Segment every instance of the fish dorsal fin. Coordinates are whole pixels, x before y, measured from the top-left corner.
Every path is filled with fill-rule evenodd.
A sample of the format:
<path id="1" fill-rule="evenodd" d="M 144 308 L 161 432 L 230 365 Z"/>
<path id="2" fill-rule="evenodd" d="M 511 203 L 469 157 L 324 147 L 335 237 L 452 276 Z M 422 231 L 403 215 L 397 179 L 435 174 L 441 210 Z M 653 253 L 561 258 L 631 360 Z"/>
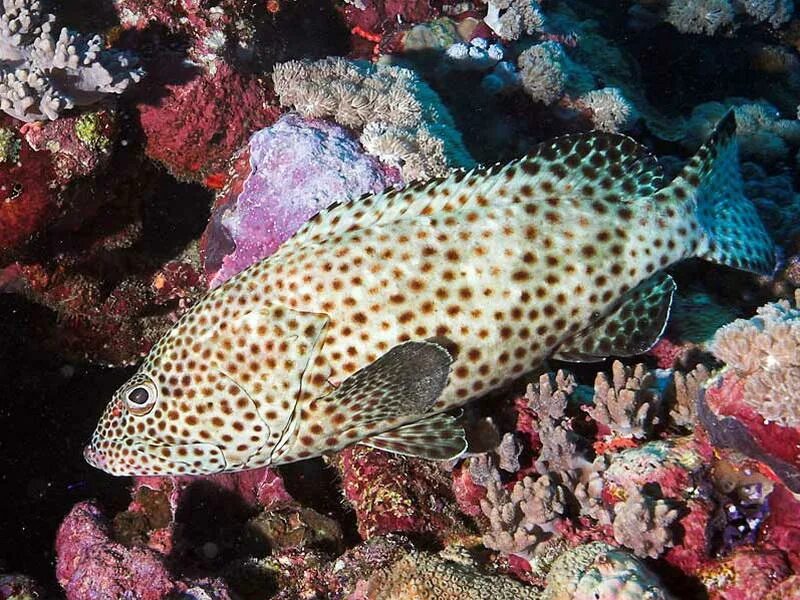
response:
<path id="1" fill-rule="evenodd" d="M 421 420 L 363 440 L 361 444 L 394 453 L 433 460 L 449 460 L 459 456 L 468 448 L 463 428 L 458 423 L 455 417 L 445 414 L 438 414 Z"/>
<path id="2" fill-rule="evenodd" d="M 664 185 L 662 169 L 655 157 L 644 147 L 631 138 L 620 134 L 593 132 L 591 133 L 566 135 L 539 144 L 527 156 L 503 169 L 503 176 L 509 178 L 508 169 L 515 168 L 514 174 L 521 177 L 520 188 L 526 184 L 532 188 L 535 194 L 545 197 L 573 197 L 602 198 L 608 201 L 628 201 L 651 194 Z"/>
<path id="3" fill-rule="evenodd" d="M 555 359 L 576 362 L 590 362 L 602 360 L 610 356 L 626 357 L 644 353 L 656 343 L 664 331 L 668 318 L 673 295 L 676 285 L 668 274 L 660 272 L 645 280 L 621 297 L 609 313 L 600 317 L 591 325 L 563 343 L 553 355 Z"/>
<path id="4" fill-rule="evenodd" d="M 303 375 L 311 358 L 321 345 L 329 319 L 325 314 L 299 311 L 278 303 L 272 303 L 257 310 L 248 312 L 230 321 L 224 320 L 201 337 L 201 358 L 210 368 L 222 374 L 226 379 L 240 387 L 256 405 L 259 414 L 272 432 L 280 433 L 287 427 L 297 401 Z"/>
<path id="5" fill-rule="evenodd" d="M 412 184 L 400 190 L 394 189 L 332 205 L 317 214 L 280 248 L 277 254 L 366 228 L 418 217 L 434 217 L 458 211 L 482 210 L 516 203 L 541 201 L 558 196 L 588 196 L 623 201 L 653 194 L 664 183 L 661 167 L 648 150 L 630 138 L 622 135 L 596 132 L 563 136 L 538 145 L 525 157 L 508 163 L 473 169 L 469 171 L 458 170 L 445 177 Z"/>

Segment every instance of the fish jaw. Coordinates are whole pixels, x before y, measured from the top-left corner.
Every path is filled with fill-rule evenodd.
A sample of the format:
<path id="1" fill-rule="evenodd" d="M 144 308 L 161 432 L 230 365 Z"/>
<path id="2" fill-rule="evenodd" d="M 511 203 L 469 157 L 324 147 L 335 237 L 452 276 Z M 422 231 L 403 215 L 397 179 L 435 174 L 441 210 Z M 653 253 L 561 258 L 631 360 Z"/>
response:
<path id="1" fill-rule="evenodd" d="M 100 443 L 91 442 L 84 448 L 83 457 L 90 465 L 114 476 L 154 476 L 179 474 L 204 475 L 226 471 L 228 467 L 222 450 L 214 444 L 200 443 L 175 445 L 171 446 L 128 440 L 104 440 Z"/>

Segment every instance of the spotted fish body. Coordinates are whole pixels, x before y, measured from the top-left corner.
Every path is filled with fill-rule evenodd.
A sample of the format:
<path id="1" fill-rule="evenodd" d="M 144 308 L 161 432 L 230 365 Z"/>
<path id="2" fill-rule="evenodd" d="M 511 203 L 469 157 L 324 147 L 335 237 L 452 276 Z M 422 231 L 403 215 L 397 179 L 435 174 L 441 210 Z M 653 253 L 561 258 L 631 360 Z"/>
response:
<path id="1" fill-rule="evenodd" d="M 758 272 L 770 272 L 775 262 L 773 246 L 749 202 L 742 195 L 731 114 L 677 178 L 665 187 L 658 163 L 631 138 L 606 134 L 568 136 L 543 144 L 523 159 L 349 202 L 324 210 L 274 253 L 208 294 L 156 344 L 135 376 L 116 393 L 101 420 L 85 455 L 91 463 L 114 474 L 206 473 L 238 470 L 305 459 L 358 442 L 405 454 L 447 459 L 464 451 L 463 433 L 447 411 L 521 376 L 550 356 L 581 362 L 644 352 L 659 338 L 667 320 L 674 282 L 662 269 L 691 255 Z"/>

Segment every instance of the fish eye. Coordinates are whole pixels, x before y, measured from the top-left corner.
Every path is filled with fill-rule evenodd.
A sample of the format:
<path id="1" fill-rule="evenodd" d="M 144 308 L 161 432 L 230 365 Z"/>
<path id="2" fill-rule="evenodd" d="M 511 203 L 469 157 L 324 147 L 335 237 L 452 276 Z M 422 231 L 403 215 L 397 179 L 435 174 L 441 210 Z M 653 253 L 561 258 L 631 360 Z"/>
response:
<path id="1" fill-rule="evenodd" d="M 130 412 L 135 415 L 140 416 L 149 412 L 155 404 L 157 397 L 157 392 L 155 387 L 148 381 L 143 381 L 139 380 L 131 383 L 129 387 L 123 394 L 124 399 L 127 407 Z"/>
<path id="2" fill-rule="evenodd" d="M 147 389 L 141 386 L 133 389 L 128 393 L 128 401 L 134 404 L 141 405 L 146 404 L 149 400 L 149 393 Z"/>

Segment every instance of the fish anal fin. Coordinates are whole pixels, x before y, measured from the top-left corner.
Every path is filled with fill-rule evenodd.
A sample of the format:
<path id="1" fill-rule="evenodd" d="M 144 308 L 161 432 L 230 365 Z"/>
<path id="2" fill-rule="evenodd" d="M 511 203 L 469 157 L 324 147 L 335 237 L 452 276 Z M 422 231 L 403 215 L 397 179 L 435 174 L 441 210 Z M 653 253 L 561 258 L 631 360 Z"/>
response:
<path id="1" fill-rule="evenodd" d="M 364 439 L 361 444 L 393 453 L 433 460 L 449 460 L 459 456 L 468 448 L 463 428 L 458 423 L 456 417 L 440 413 L 384 433 Z"/>
<path id="2" fill-rule="evenodd" d="M 562 344 L 554 354 L 553 358 L 573 362 L 589 362 L 602 360 L 609 356 L 625 357 L 644 353 L 656 343 L 664 331 L 669 315 L 673 295 L 676 286 L 673 280 L 668 274 L 660 272 L 645 280 L 622 296 L 607 314 L 602 316 L 590 326 Z"/>

